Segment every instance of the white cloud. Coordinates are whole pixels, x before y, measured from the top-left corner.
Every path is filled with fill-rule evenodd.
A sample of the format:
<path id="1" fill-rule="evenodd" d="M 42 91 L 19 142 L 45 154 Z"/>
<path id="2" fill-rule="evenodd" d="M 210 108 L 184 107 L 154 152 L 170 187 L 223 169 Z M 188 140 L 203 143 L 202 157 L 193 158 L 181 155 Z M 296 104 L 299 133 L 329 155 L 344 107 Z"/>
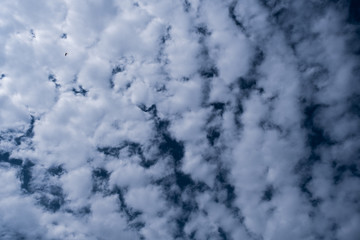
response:
<path id="1" fill-rule="evenodd" d="M 359 167 L 357 163 L 359 139 L 359 95 L 357 50 L 352 48 L 358 40 L 355 32 L 356 26 L 346 22 L 345 4 L 336 4 L 329 1 L 292 2 L 276 1 L 166 1 L 144 0 L 136 1 L 18 1 L 4 0 L 0 12 L 0 113 L 0 237 L 6 239 L 143 239 L 328 239 L 334 237 L 342 240 L 357 239 L 359 218 L 354 210 L 358 209 Z"/>
<path id="2" fill-rule="evenodd" d="M 63 184 L 62 185 L 64 189 L 66 195 L 70 202 L 80 207 L 86 204 L 86 200 L 90 195 L 92 186 L 91 179 L 91 173 L 90 169 L 86 168 L 82 168 L 80 169 L 72 170 L 71 172 L 62 176 L 61 180 Z"/>

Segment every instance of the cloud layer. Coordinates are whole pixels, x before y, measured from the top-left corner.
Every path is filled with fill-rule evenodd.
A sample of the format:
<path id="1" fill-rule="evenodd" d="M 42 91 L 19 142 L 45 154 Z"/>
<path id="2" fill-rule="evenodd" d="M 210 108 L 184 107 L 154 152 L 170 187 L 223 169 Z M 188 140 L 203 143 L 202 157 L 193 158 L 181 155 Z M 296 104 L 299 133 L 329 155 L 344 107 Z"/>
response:
<path id="1" fill-rule="evenodd" d="M 359 149 L 360 144 L 359 25 L 359 7 L 356 1 L 319 1 L 248 0 L 234 1 L 191 0 L 166 1 L 162 0 L 108 1 L 33 0 L 29 1 L 3 1 L 0 11 L 0 121 L 0 239 L 7 239 L 211 239 L 261 239 L 266 240 L 305 239 L 309 240 L 324 239 L 355 240 L 360 234 L 360 182 Z"/>

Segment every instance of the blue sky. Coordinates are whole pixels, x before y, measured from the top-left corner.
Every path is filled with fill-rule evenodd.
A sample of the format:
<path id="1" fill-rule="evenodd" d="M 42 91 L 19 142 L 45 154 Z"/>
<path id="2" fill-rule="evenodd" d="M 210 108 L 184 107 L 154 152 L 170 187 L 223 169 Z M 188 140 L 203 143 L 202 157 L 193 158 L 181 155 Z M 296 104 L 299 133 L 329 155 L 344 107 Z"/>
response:
<path id="1" fill-rule="evenodd" d="M 359 235 L 359 179 L 360 175 L 359 156 L 360 137 L 359 104 L 359 21 L 356 1 L 276 1 L 150 0 L 130 1 L 78 0 L 29 1 L 3 0 L 0 12 L 0 239 L 72 239 L 76 240 L 147 239 L 252 239 L 256 240 L 319 239 L 355 240 Z"/>

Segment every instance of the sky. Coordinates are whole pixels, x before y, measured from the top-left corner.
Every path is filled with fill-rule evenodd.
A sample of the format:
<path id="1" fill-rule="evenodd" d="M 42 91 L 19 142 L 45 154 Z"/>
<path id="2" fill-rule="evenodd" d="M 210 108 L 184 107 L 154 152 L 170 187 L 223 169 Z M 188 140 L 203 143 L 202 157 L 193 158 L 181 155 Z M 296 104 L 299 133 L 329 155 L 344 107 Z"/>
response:
<path id="1" fill-rule="evenodd" d="M 26 0 L 2 0 L 0 11 L 0 239 L 7 240 L 119 240 L 160 240 L 164 239 L 189 240 L 239 240 L 357 240 L 360 235 L 360 61 L 360 2 L 355 0 L 319 0 L 297 1 L 275 0 L 138 0 Z"/>

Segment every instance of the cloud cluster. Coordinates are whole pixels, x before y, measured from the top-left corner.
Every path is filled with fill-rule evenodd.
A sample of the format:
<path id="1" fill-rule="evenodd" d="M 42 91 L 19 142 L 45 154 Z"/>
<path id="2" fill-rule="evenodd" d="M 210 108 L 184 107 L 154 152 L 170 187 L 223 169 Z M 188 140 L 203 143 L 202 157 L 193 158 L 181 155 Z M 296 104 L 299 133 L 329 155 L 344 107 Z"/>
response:
<path id="1" fill-rule="evenodd" d="M 37 1 L 3 1 L 0 11 L 0 114 L 0 239 L 233 239 L 324 239 L 355 240 L 359 235 L 360 180 L 359 151 L 360 142 L 359 99 L 359 20 L 356 15 L 359 7 L 354 1 L 319 1 L 251 0 L 231 1 L 191 0 L 165 1 L 145 0 Z"/>

